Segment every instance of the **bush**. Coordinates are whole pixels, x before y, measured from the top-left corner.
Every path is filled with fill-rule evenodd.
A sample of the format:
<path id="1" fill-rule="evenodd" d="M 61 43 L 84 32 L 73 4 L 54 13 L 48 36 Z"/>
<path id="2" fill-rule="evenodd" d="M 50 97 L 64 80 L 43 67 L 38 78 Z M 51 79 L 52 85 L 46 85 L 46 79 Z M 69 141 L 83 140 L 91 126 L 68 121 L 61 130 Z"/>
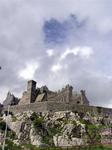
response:
<path id="1" fill-rule="evenodd" d="M 6 125 L 7 124 L 3 121 L 1 121 L 0 124 L 0 130 L 5 131 Z"/>
<path id="2" fill-rule="evenodd" d="M 43 118 L 35 118 L 35 120 L 33 122 L 34 128 L 42 128 Z"/>
<path id="3" fill-rule="evenodd" d="M 10 140 L 6 140 L 6 142 L 5 149 L 3 150 L 24 150 L 20 147 L 22 146 L 18 146 L 15 144 Z M 2 147 L 0 147 L 0 150 L 2 150 Z"/>
<path id="4" fill-rule="evenodd" d="M 16 122 L 17 120 L 16 116 L 12 115 L 12 122 Z"/>
<path id="5" fill-rule="evenodd" d="M 91 144 L 97 144 L 101 142 L 101 139 L 100 130 L 98 126 L 92 124 L 88 124 L 87 126 L 86 124 L 86 130 L 88 137 L 90 145 Z"/>
<path id="6" fill-rule="evenodd" d="M 42 125 L 44 121 L 43 117 L 40 118 L 35 112 L 34 112 L 31 117 L 30 119 L 32 120 L 34 128 L 42 128 Z"/>
<path id="7" fill-rule="evenodd" d="M 33 122 L 37 117 L 38 117 L 36 113 L 34 112 L 33 112 L 30 118 Z"/>
<path id="8" fill-rule="evenodd" d="M 16 136 L 16 133 L 13 131 L 8 131 L 7 133 L 7 137 L 10 137 L 10 139 L 14 140 Z"/>

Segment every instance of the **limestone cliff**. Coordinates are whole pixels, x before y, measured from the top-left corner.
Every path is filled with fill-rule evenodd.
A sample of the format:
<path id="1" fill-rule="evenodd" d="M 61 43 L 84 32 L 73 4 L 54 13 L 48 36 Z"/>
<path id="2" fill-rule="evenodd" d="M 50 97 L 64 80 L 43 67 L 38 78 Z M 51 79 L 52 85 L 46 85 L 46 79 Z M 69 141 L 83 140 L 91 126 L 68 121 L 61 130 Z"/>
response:
<path id="1" fill-rule="evenodd" d="M 1 116 L 0 121 L 0 133 L 1 145 L 3 141 L 4 132 L 3 123 L 6 123 L 8 126 L 8 131 L 7 138 L 11 140 L 18 145 L 25 145 L 29 144 L 34 145 L 38 147 L 44 147 L 51 146 L 70 147 L 80 145 L 103 144 L 107 143 L 105 144 L 111 143 L 112 145 L 112 118 L 108 116 L 103 116 L 103 117 L 99 115 L 91 114 L 88 112 L 84 114 L 85 113 L 79 113 L 71 111 L 48 112 L 36 113 L 35 113 L 30 111 L 28 112 L 29 111 L 22 113 L 15 114 L 17 115 L 11 114 L 7 116 L 5 115 Z M 13 134 L 15 136 L 12 136 L 12 132 Z"/>

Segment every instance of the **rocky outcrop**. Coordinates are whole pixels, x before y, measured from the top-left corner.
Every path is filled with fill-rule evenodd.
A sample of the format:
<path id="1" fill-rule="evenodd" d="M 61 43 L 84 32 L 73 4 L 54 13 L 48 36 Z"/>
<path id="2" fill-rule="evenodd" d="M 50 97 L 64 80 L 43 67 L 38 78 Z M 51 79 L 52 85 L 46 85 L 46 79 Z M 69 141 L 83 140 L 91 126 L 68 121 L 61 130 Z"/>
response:
<path id="1" fill-rule="evenodd" d="M 80 146 L 84 144 L 83 140 L 81 138 L 77 138 L 75 137 L 70 139 L 69 136 L 65 135 L 66 136 L 57 136 L 57 135 L 53 137 L 53 140 L 56 147 L 67 147 Z"/>
<path id="2" fill-rule="evenodd" d="M 4 138 L 4 134 L 0 132 L 0 146 L 3 142 Z"/>
<path id="3" fill-rule="evenodd" d="M 33 127 L 32 127 L 30 131 L 30 138 L 32 145 L 41 146 L 42 144 L 42 137 L 39 135 L 37 133 Z"/>
<path id="4" fill-rule="evenodd" d="M 38 147 L 54 146 L 67 147 L 78 146 L 92 144 L 104 143 L 108 142 L 112 143 L 112 141 L 110 138 L 112 135 L 112 131 L 110 127 L 111 126 L 112 126 L 111 118 L 107 117 L 98 116 L 98 115 L 94 116 L 88 112 L 84 114 L 70 111 L 51 112 L 47 112 L 35 113 L 31 111 L 27 111 L 29 112 L 19 113 L 14 115 L 14 114 L 7 116 L 4 115 L 2 118 L 7 124 L 11 131 L 15 132 L 16 136 L 13 140 L 14 143 L 22 145 L 26 144 L 30 144 L 29 143 Z"/>

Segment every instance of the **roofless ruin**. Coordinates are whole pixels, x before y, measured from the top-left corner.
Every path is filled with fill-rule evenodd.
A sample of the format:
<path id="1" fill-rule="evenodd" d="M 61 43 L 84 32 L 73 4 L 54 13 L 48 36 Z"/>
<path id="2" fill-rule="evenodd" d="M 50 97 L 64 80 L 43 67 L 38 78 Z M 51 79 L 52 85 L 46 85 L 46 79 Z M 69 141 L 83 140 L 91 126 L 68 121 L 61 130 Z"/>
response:
<path id="1" fill-rule="evenodd" d="M 101 107 L 90 106 L 84 90 L 81 90 L 79 94 L 75 91 L 73 91 L 73 87 L 70 85 L 69 84 L 65 86 L 65 87 L 58 91 L 57 92 L 49 90 L 47 86 L 42 86 L 41 88 L 37 87 L 36 86 L 36 81 L 32 80 L 31 80 L 27 82 L 27 87 L 26 91 L 23 92 L 22 98 L 19 99 L 10 93 L 8 93 L 7 97 L 3 104 L 3 111 L 6 111 L 9 104 L 10 106 L 11 104 L 10 111 L 11 111 L 15 113 L 18 113 L 26 111 L 42 112 L 47 111 L 62 111 L 69 110 L 86 112 L 87 111 L 95 113 L 98 112 L 105 114 L 112 114 L 112 109 L 105 108 Z"/>

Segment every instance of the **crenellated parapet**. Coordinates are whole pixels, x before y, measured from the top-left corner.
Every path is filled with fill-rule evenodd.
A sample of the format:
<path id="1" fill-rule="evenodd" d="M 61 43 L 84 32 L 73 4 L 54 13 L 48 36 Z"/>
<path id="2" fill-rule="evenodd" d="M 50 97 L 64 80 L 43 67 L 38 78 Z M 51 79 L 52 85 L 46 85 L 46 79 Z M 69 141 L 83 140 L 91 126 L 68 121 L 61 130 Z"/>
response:
<path id="1" fill-rule="evenodd" d="M 7 111 L 8 107 L 8 105 L 11 105 L 10 110 L 10 111 L 15 113 L 27 111 L 41 112 L 52 111 L 63 111 L 70 110 L 78 112 L 90 112 L 93 114 L 97 114 L 97 113 L 101 115 L 111 115 L 112 117 L 112 109 L 106 108 L 101 107 L 89 106 L 89 102 L 86 96 L 86 94 L 85 90 L 81 90 L 79 94 L 75 91 L 73 91 L 73 87 L 71 85 L 67 84 L 65 87 L 60 90 L 56 92 L 52 91 L 49 90 L 47 86 L 37 87 L 36 86 L 36 82 L 32 80 L 30 80 L 29 82 L 28 80 L 26 91 L 24 91 L 21 99 L 20 100 L 18 105 L 18 101 L 14 101 L 20 99 L 16 99 L 16 98 L 13 94 L 9 93 L 8 92 L 7 97 L 4 103 L 4 106 L 0 105 L 0 111 Z"/>
<path id="2" fill-rule="evenodd" d="M 73 102 L 79 105 L 89 105 L 89 102 L 87 98 L 84 90 L 81 90 L 80 94 L 74 95 L 73 88 L 72 86 L 68 84 L 60 90 L 59 90 L 56 92 L 50 91 L 47 86 L 43 86 L 39 88 L 37 87 L 36 86 L 36 81 L 31 80 L 27 82 L 27 87 L 26 91 L 24 91 L 21 99 L 20 100 L 19 105 L 24 105 L 28 104 L 41 102 L 46 101 L 50 101 L 59 102 L 68 103 Z"/>

